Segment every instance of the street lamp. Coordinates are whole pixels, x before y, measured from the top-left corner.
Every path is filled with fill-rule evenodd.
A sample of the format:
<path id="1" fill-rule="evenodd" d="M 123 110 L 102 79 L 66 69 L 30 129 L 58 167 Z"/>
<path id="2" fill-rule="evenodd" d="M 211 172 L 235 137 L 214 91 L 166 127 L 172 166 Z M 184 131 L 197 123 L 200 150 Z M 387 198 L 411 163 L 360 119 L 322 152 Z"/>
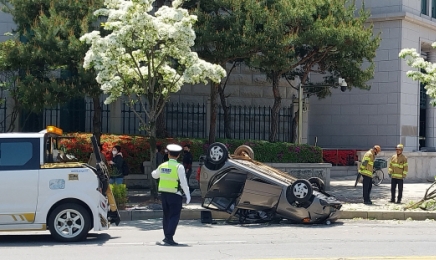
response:
<path id="1" fill-rule="evenodd" d="M 332 85 L 302 85 L 300 82 L 299 87 L 299 98 L 298 105 L 299 103 L 298 126 L 298 144 L 302 144 L 302 136 L 303 126 L 302 128 L 303 120 L 303 112 L 302 114 L 303 108 L 303 88 L 306 87 L 332 87 Z M 346 90 L 347 84 L 344 78 L 338 78 L 338 83 L 334 85 L 339 85 L 341 88 L 342 93 Z"/>

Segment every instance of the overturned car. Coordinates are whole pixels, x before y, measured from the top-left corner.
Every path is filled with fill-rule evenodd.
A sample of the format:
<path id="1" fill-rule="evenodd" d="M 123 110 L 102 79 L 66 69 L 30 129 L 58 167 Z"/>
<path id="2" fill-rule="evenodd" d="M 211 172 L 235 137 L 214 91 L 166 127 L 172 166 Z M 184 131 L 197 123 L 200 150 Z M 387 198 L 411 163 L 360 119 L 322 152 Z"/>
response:
<path id="1" fill-rule="evenodd" d="M 285 219 L 297 223 L 322 223 L 329 224 L 338 219 L 340 214 L 341 203 L 324 191 L 324 184 L 322 180 L 315 177 L 308 180 L 296 178 L 287 173 L 255 161 L 253 151 L 249 146 L 243 145 L 238 147 L 233 154 L 229 154 L 227 147 L 221 143 L 214 143 L 209 146 L 206 156 L 200 157 L 200 167 L 197 173 L 203 200 L 202 207 L 213 210 L 224 211 L 230 214 L 229 221 L 235 218 L 241 223 L 250 223 L 260 221 L 270 221 L 280 219 Z"/>

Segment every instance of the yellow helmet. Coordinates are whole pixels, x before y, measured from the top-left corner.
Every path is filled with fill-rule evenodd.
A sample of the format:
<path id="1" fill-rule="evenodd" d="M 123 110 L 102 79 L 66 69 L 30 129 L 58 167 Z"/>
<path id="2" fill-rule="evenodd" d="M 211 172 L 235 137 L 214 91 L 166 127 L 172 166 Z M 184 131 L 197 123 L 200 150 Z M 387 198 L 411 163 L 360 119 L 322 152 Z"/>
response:
<path id="1" fill-rule="evenodd" d="M 381 151 L 381 147 L 379 145 L 375 145 L 374 148 L 377 152 L 378 153 L 382 152 Z"/>
<path id="2" fill-rule="evenodd" d="M 403 144 L 398 144 L 396 147 L 396 149 L 401 149 L 402 151 L 404 147 Z"/>

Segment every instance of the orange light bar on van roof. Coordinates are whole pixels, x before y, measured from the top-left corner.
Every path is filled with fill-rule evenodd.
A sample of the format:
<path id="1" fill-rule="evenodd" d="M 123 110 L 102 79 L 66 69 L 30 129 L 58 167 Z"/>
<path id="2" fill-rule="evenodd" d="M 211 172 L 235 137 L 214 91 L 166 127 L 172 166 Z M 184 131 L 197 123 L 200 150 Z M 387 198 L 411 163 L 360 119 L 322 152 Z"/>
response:
<path id="1" fill-rule="evenodd" d="M 63 130 L 54 126 L 47 126 L 47 133 L 53 133 L 58 135 L 62 135 L 63 134 Z"/>

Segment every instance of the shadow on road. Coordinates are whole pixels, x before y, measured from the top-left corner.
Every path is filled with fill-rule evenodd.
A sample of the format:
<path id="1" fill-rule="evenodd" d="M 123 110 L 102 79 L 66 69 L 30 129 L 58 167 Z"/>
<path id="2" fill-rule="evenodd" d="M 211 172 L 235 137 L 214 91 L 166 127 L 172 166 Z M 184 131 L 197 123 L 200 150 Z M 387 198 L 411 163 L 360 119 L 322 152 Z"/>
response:
<path id="1" fill-rule="evenodd" d="M 107 233 L 92 233 L 88 234 L 87 239 L 83 241 L 79 242 L 71 243 L 59 242 L 54 239 L 50 234 L 35 234 L 23 235 L 18 233 L 16 234 L 0 235 L 0 247 L 8 247 L 12 246 L 16 247 L 23 246 L 27 247 L 34 246 L 32 247 L 47 246 L 53 245 L 52 246 L 65 244 L 66 245 L 87 245 L 85 244 L 94 245 L 102 245 L 107 242 L 111 239 L 116 239 L 116 237 L 112 237 Z"/>

